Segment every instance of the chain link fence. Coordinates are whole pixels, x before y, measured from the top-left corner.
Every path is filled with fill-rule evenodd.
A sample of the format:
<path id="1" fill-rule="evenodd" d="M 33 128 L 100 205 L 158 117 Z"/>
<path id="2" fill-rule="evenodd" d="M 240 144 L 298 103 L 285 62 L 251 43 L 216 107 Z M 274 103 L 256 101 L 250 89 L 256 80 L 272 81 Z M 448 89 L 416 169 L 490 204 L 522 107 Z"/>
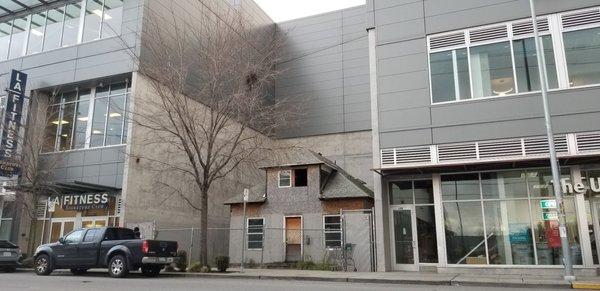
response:
<path id="1" fill-rule="evenodd" d="M 228 256 L 232 266 L 240 266 L 243 260 L 246 268 L 290 268 L 341 271 L 374 271 L 375 265 L 375 248 L 372 215 L 371 211 L 348 211 L 341 215 L 323 216 L 323 228 L 312 228 L 304 227 L 302 220 L 282 217 L 284 227 L 267 227 L 270 223 L 264 218 L 251 218 L 247 220 L 247 228 L 208 228 L 208 262 L 214 265 L 216 256 Z M 200 231 L 197 227 L 183 229 L 156 229 L 156 239 L 178 241 L 179 249 L 187 252 L 188 265 L 200 261 Z M 235 226 L 242 223 L 231 223 Z"/>

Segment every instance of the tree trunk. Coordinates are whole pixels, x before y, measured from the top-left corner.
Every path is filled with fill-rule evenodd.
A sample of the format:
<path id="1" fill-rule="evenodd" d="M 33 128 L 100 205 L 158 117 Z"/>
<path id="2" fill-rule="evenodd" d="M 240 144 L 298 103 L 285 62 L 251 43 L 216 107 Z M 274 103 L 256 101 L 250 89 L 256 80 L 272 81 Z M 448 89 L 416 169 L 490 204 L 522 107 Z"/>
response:
<path id="1" fill-rule="evenodd" d="M 208 261 L 208 190 L 202 190 L 201 199 L 201 216 L 200 239 L 200 262 L 202 266 L 207 266 L 209 262 Z"/>

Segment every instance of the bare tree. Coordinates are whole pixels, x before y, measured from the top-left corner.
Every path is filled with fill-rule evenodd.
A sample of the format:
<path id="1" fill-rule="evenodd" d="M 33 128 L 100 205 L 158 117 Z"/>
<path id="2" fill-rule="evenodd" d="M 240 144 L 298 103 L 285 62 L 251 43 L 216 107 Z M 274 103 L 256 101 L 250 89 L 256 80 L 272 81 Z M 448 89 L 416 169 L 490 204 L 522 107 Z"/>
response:
<path id="1" fill-rule="evenodd" d="M 200 264 L 208 264 L 208 207 L 209 193 L 215 182 L 224 179 L 241 167 L 251 166 L 255 169 L 256 162 L 265 158 L 274 148 L 271 137 L 293 112 L 285 101 L 273 99 L 273 82 L 279 73 L 276 68 L 279 48 L 282 44 L 273 27 L 250 27 L 240 11 L 232 7 L 214 7 L 202 0 L 189 0 L 185 13 L 178 12 L 176 1 L 165 1 L 161 9 L 148 9 L 147 20 L 142 31 L 140 52 L 135 54 L 139 68 L 138 72 L 150 85 L 152 98 L 145 98 L 135 103 L 136 108 L 131 117 L 136 128 L 144 132 L 146 149 L 150 146 L 160 150 L 160 158 L 143 151 L 131 154 L 150 161 L 163 175 L 170 171 L 182 179 L 166 179 L 154 182 L 170 189 L 194 209 L 200 211 Z"/>

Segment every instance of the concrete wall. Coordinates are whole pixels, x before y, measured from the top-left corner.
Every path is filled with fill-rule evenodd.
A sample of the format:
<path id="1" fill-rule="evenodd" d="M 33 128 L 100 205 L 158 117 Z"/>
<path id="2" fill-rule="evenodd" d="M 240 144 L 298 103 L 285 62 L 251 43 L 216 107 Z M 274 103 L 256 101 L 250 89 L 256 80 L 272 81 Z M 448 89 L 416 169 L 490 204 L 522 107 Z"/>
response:
<path id="1" fill-rule="evenodd" d="M 278 67 L 283 72 L 275 85 L 275 98 L 291 101 L 299 112 L 290 124 L 280 131 L 280 137 L 293 137 L 368 130 L 370 129 L 370 119 L 367 36 L 365 28 L 365 5 L 280 23 L 277 24 L 279 31 L 285 34 L 282 55 L 282 64 Z"/>
<path id="2" fill-rule="evenodd" d="M 378 112 L 380 148 L 459 142 L 487 139 L 541 135 L 545 133 L 542 107 L 539 94 L 531 94 L 499 98 L 489 98 L 460 103 L 431 105 L 429 87 L 428 59 L 426 37 L 430 34 L 511 20 L 526 18 L 529 12 L 528 0 L 504 1 L 499 0 L 481 1 L 468 0 L 456 1 L 433 0 L 427 1 L 407 1 L 371 0 L 368 6 L 370 10 L 369 16 L 376 29 L 377 39 L 376 46 L 377 58 Z M 554 92 L 549 95 L 553 117 L 554 128 L 557 133 L 591 130 L 598 130 L 597 122 L 600 118 L 600 105 L 589 98 L 600 93 L 597 87 Z M 549 0 L 538 4 L 538 14 L 550 13 L 591 6 L 600 4 L 598 1 L 584 0 L 571 1 Z"/>

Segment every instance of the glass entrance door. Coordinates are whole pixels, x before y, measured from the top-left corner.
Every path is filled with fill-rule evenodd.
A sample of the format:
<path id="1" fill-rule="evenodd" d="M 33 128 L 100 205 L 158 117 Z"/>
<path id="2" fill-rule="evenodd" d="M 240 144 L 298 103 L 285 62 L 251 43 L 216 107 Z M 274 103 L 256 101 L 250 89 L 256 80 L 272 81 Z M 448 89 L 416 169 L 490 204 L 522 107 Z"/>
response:
<path id="1" fill-rule="evenodd" d="M 413 206 L 395 206 L 390 209 L 391 219 L 390 218 L 391 225 L 392 253 L 395 269 L 400 270 L 418 270 L 418 247 L 415 234 L 416 226 L 415 212 Z"/>

